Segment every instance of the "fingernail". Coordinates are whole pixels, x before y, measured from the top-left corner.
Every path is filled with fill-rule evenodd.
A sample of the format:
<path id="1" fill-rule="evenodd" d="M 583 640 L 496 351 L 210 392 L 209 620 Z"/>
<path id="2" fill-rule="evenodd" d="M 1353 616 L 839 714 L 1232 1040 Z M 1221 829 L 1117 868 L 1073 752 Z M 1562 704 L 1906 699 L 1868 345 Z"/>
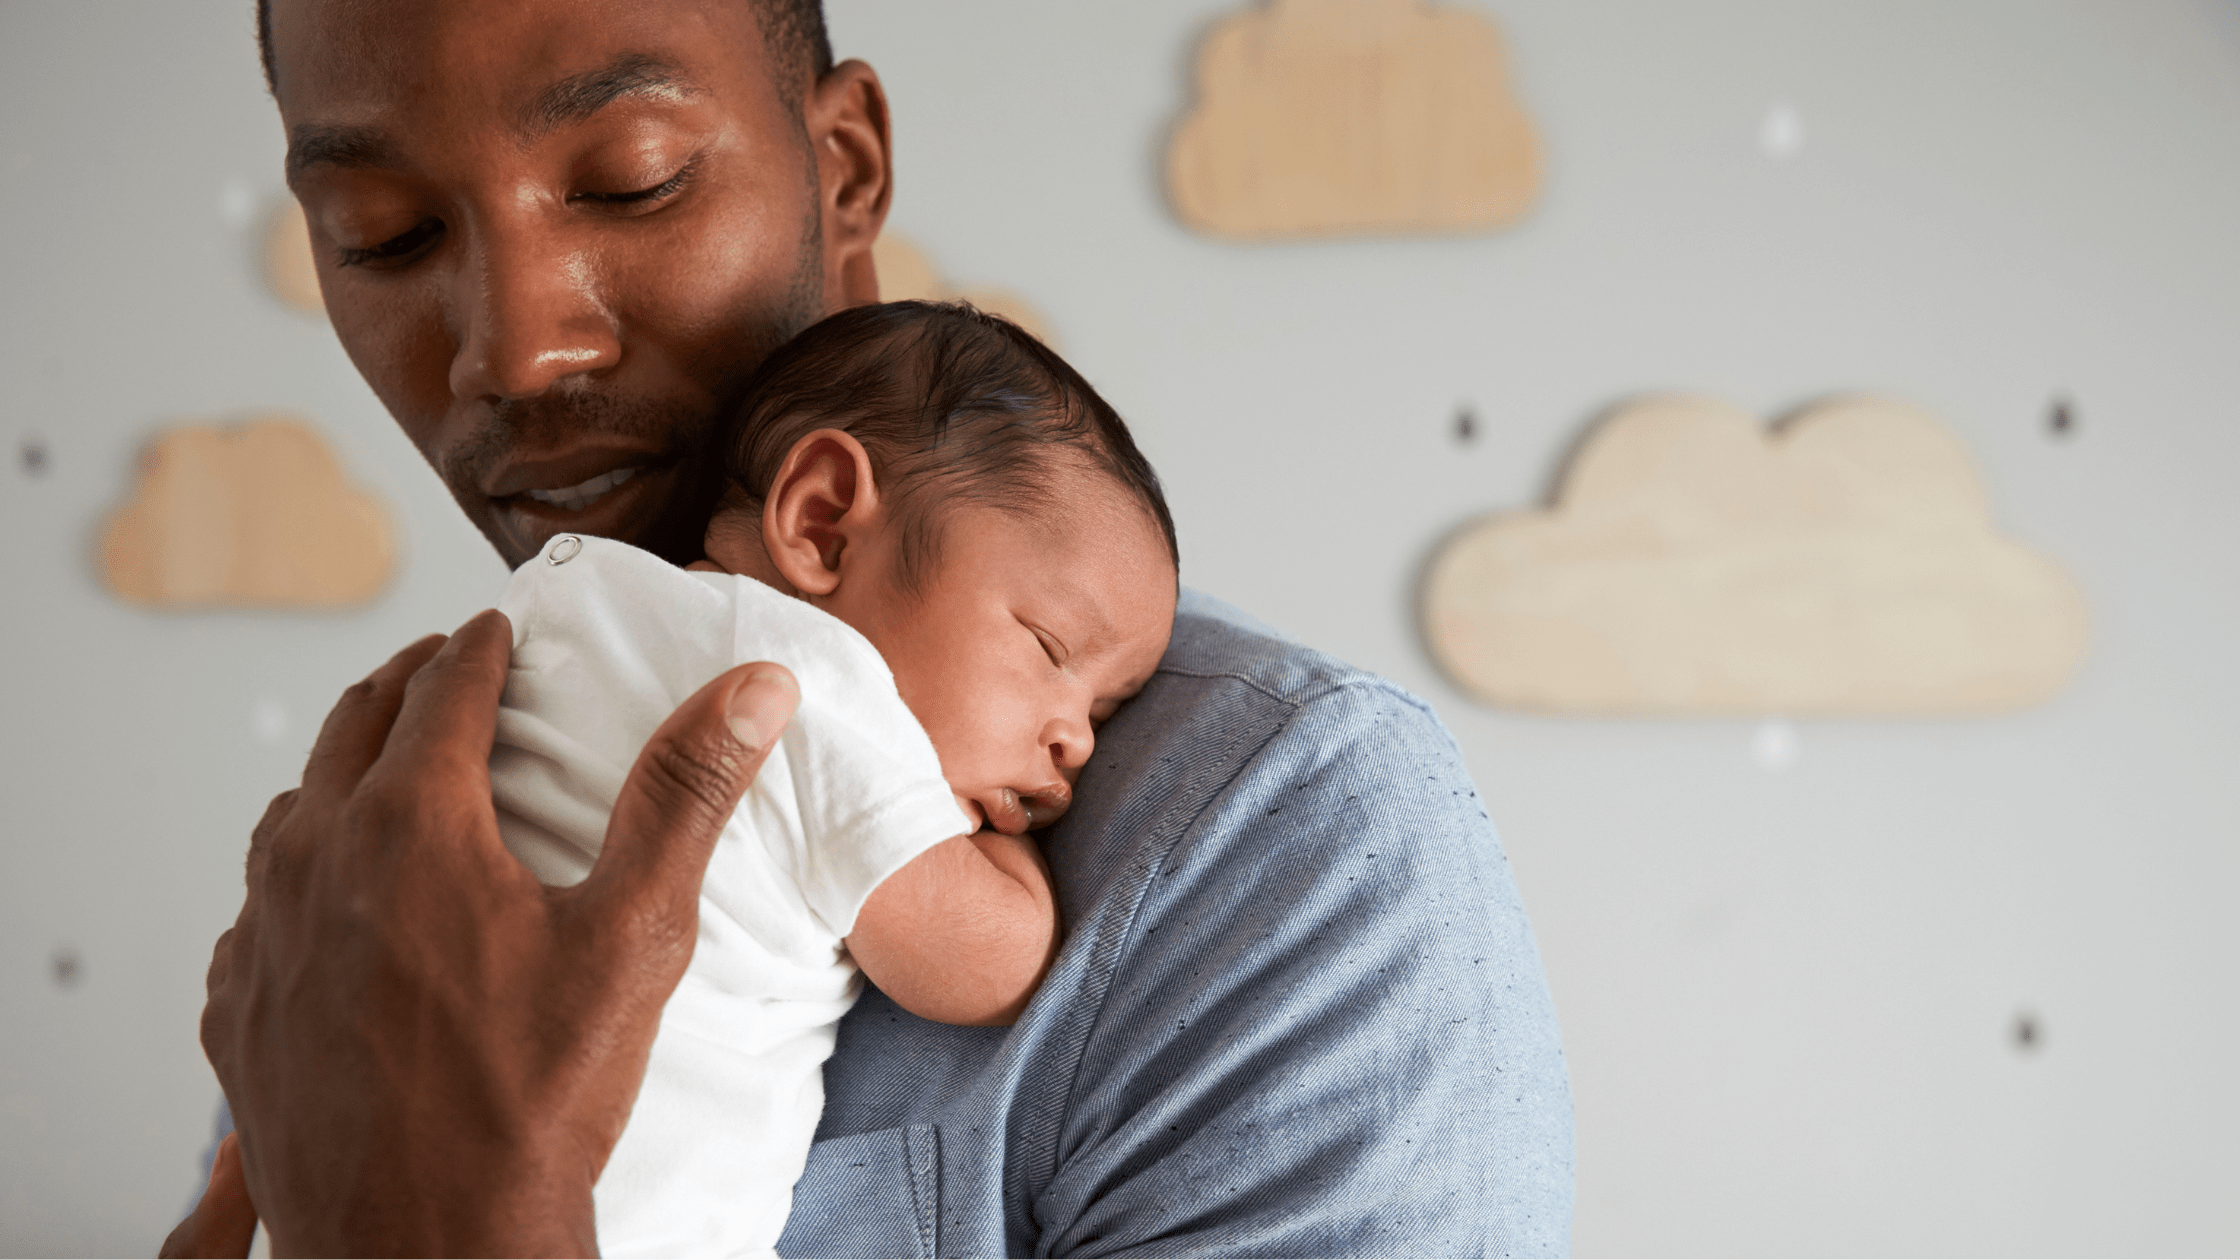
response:
<path id="1" fill-rule="evenodd" d="M 728 715 L 728 726 L 735 738 L 744 748 L 757 749 L 763 747 L 762 725 L 750 710 L 756 705 L 748 693 L 754 688 L 750 684 L 741 688 L 733 697 Z"/>
<path id="2" fill-rule="evenodd" d="M 766 667 L 755 670 L 748 675 L 748 684 L 761 683 L 770 683 L 778 686 L 789 693 L 798 694 L 797 683 L 789 671 L 774 667 Z"/>
<path id="3" fill-rule="evenodd" d="M 770 737 L 783 728 L 784 720 L 768 713 L 773 697 L 773 689 L 791 693 L 795 687 L 789 675 L 781 671 L 761 670 L 750 674 L 747 679 L 734 693 L 728 705 L 727 718 L 730 730 L 742 746 L 752 749 L 763 748 Z"/>

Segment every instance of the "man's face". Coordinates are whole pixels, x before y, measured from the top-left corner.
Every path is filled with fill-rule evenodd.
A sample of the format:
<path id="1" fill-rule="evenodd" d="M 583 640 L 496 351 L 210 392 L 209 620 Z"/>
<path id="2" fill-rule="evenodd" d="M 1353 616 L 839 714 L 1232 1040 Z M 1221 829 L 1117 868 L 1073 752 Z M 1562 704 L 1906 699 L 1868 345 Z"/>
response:
<path id="1" fill-rule="evenodd" d="M 289 134 L 289 183 L 305 208 L 329 316 L 352 361 L 508 564 L 520 564 L 560 530 L 622 538 L 679 560 L 696 557 L 713 485 L 706 463 L 713 425 L 767 351 L 832 308 L 876 297 L 867 254 L 886 208 L 886 125 L 875 76 L 853 64 L 813 86 L 772 60 L 747 0 L 273 0 L 272 33 L 281 115 Z"/>

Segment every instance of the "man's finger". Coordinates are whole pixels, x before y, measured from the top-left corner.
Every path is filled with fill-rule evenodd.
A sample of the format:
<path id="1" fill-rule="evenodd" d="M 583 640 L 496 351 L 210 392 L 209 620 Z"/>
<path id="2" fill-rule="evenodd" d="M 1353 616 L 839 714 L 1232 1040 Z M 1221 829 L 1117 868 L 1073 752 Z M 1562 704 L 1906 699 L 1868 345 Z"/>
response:
<path id="1" fill-rule="evenodd" d="M 211 962 L 206 972 L 206 1002 L 199 1019 L 198 1036 L 206 1058 L 222 1076 L 232 1061 L 232 1007 L 225 999 L 224 991 L 232 976 L 234 950 L 241 940 L 238 926 L 220 935 L 213 949 Z"/>
<path id="2" fill-rule="evenodd" d="M 659 923 L 694 907 L 714 842 L 793 715 L 800 699 L 797 684 L 788 670 L 770 663 L 752 663 L 729 670 L 694 694 L 664 722 L 642 751 L 619 793 L 598 861 L 579 893 L 617 911 L 627 907 Z"/>
<path id="3" fill-rule="evenodd" d="M 465 774 L 486 780 L 499 703 L 503 692 L 512 645 L 510 621 L 494 609 L 481 612 L 460 627 L 406 682 L 401 704 L 381 756 L 367 774 L 411 792 Z"/>
<path id="4" fill-rule="evenodd" d="M 258 1219 L 248 1194 L 239 1155 L 237 1134 L 229 1133 L 219 1143 L 208 1186 L 194 1210 L 169 1234 L 158 1255 L 162 1257 L 247 1257 Z"/>
<path id="5" fill-rule="evenodd" d="M 301 789 L 290 789 L 272 798 L 264 814 L 253 829 L 245 859 L 244 883 L 251 896 L 261 881 L 270 856 L 272 845 L 280 827 L 294 807 Z"/>
<path id="6" fill-rule="evenodd" d="M 230 973 L 233 949 L 238 938 L 239 928 L 237 923 L 236 928 L 226 930 L 220 934 L 213 947 L 211 961 L 206 971 L 206 994 L 214 993 L 224 985 Z"/>
<path id="7" fill-rule="evenodd" d="M 381 753 L 403 701 L 406 683 L 446 644 L 445 636 L 429 635 L 404 648 L 366 678 L 348 688 L 327 715 L 308 758 L 303 775 L 303 787 L 317 796 L 346 796 Z"/>

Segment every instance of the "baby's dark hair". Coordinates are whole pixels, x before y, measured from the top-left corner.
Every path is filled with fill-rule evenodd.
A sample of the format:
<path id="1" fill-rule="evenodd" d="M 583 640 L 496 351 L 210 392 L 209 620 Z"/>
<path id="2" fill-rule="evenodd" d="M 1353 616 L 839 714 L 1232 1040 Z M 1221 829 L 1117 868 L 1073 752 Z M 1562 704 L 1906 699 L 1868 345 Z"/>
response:
<path id="1" fill-rule="evenodd" d="M 1175 529 L 1156 475 L 1119 416 L 1070 365 L 1019 326 L 961 303 L 905 301 L 851 308 L 814 324 L 772 354 L 751 378 L 731 428 L 725 470 L 731 492 L 758 507 L 766 498 L 786 455 L 801 437 L 820 428 L 844 429 L 865 446 L 883 498 L 894 507 L 900 532 L 899 582 L 914 590 L 939 562 L 941 507 L 961 500 L 1024 514 L 1056 506 L 1047 474 L 1055 457 L 1078 460 L 1124 486 L 1156 519 L 1172 558 L 1179 560 Z"/>

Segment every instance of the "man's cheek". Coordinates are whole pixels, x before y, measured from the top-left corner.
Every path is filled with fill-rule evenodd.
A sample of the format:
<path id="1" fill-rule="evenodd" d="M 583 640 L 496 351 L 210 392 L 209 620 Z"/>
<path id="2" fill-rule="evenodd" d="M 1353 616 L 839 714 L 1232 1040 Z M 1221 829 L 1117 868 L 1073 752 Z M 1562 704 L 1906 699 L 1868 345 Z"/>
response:
<path id="1" fill-rule="evenodd" d="M 336 335 L 363 378 L 425 453 L 452 400 L 449 380 L 454 352 L 443 311 L 435 304 L 400 295 L 363 294 L 329 305 Z"/>
<path id="2" fill-rule="evenodd" d="M 680 342 L 692 345 L 696 357 L 740 357 L 742 333 L 771 344 L 751 348 L 764 354 L 794 330 L 778 326 L 786 322 L 793 299 L 792 282 L 801 262 L 803 226 L 798 219 L 783 229 L 767 204 L 747 206 L 734 204 L 710 210 L 664 242 L 651 269 L 662 273 L 658 288 L 635 286 L 650 297 L 649 316 L 658 309 L 660 317 L 650 321 L 667 325 Z"/>

